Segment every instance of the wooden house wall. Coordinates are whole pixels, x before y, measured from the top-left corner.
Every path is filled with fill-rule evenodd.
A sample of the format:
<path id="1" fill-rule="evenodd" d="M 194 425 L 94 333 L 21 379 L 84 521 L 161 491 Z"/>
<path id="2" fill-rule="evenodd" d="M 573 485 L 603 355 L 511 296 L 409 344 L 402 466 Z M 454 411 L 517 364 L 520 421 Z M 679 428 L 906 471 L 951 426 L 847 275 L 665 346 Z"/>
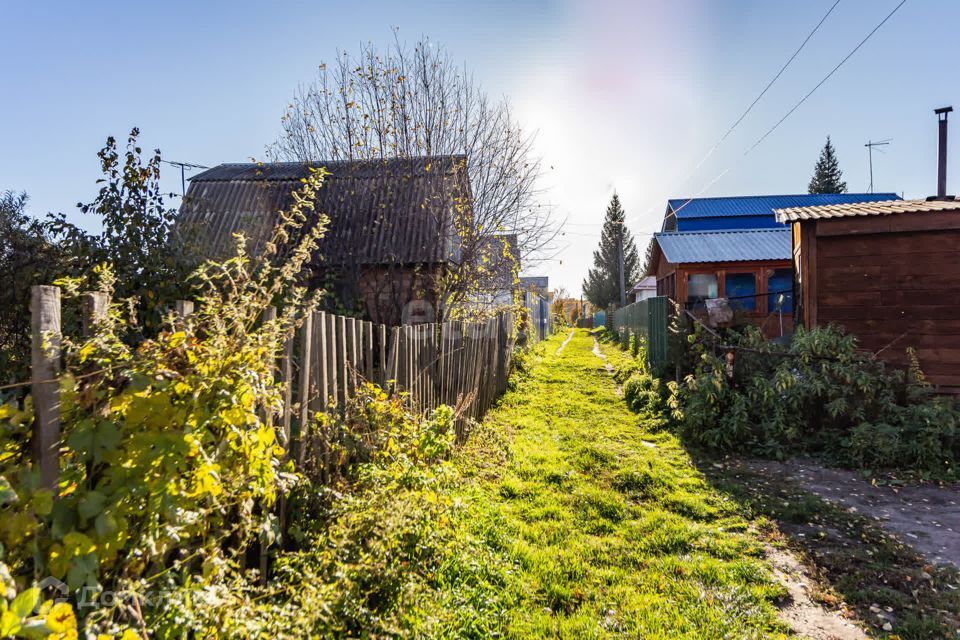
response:
<path id="1" fill-rule="evenodd" d="M 806 326 L 834 324 L 857 336 L 863 349 L 875 352 L 894 365 L 907 366 L 907 347 L 915 349 L 921 367 L 931 383 L 960 391 L 960 217 L 959 213 L 901 214 L 881 219 L 861 217 L 795 223 L 795 252 L 802 309 L 801 316 Z"/>
<path id="2" fill-rule="evenodd" d="M 767 301 L 768 279 L 771 272 L 776 269 L 789 269 L 793 266 L 790 260 L 775 260 L 742 262 L 690 263 L 678 264 L 668 263 L 661 253 L 657 266 L 658 295 L 666 295 L 683 305 L 687 299 L 687 280 L 690 275 L 699 274 L 713 274 L 717 276 L 719 297 L 725 297 L 725 274 L 753 273 L 756 279 L 756 312 L 738 311 L 738 318 L 759 326 L 766 324 L 766 333 L 772 337 L 779 334 L 779 323 L 768 322 Z M 786 314 L 783 319 L 784 332 L 789 333 L 793 332 L 794 320 L 791 314 Z"/>

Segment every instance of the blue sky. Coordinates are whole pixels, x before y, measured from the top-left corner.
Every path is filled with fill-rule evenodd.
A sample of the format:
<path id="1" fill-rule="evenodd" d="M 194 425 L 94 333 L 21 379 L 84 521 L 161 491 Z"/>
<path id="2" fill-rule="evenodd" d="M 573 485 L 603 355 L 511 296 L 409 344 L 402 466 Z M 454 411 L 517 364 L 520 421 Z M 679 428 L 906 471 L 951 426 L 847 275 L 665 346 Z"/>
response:
<path id="1" fill-rule="evenodd" d="M 804 192 L 824 137 L 832 135 L 851 191 L 867 190 L 867 139 L 894 139 L 875 159 L 875 187 L 919 198 L 934 192 L 936 175 L 935 107 L 960 103 L 958 78 L 960 3 L 953 0 L 910 0 L 851 60 L 754 152 L 743 158 L 743 152 L 857 44 L 900 0 L 843 0 L 785 74 L 710 160 L 684 182 L 693 167 L 792 53 L 835 0 L 670 0 L 643 2 L 244 2 L 227 2 L 5 2 L 3 9 L 5 27 L 0 47 L 0 74 L 6 86 L 0 109 L 0 189 L 27 190 L 34 216 L 61 210 L 80 220 L 74 204 L 92 198 L 98 173 L 95 154 L 108 134 L 123 137 L 132 126 L 141 127 L 143 147 L 159 147 L 166 158 L 208 165 L 264 157 L 264 149 L 279 133 L 279 117 L 298 84 L 310 81 L 318 64 L 363 42 L 386 43 L 394 26 L 408 43 L 426 34 L 464 62 L 491 95 L 508 97 L 521 124 L 537 134 L 537 150 L 544 160 L 543 199 L 568 220 L 558 259 L 536 269 L 576 295 L 590 261 L 607 201 L 615 188 L 621 196 L 641 248 L 658 224 L 667 198 L 694 194 L 725 195 Z M 951 144 L 950 192 L 960 191 L 960 157 Z M 164 182 L 171 191 L 179 191 L 179 173 L 169 169 Z"/>

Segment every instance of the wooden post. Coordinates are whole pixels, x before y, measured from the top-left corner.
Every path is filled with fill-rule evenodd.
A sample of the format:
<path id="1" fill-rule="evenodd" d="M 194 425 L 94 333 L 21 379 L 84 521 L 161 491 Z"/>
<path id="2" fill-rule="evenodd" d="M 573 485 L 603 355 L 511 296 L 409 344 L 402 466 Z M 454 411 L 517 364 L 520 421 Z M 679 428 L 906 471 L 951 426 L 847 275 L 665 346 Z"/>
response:
<path id="1" fill-rule="evenodd" d="M 292 393 L 293 377 L 292 362 L 294 343 L 292 335 L 284 344 L 283 354 L 280 369 L 280 374 L 283 385 L 283 411 L 281 421 L 281 426 L 282 444 L 286 451 L 286 455 L 290 456 L 292 413 Z"/>
<path id="2" fill-rule="evenodd" d="M 299 407 L 300 411 L 299 420 L 298 464 L 303 465 L 306 455 L 308 430 L 309 425 L 310 380 L 312 353 L 313 313 L 309 312 L 304 318 L 301 330 L 301 340 L 299 394 Z"/>
<path id="3" fill-rule="evenodd" d="M 39 468 L 42 486 L 51 490 L 56 498 L 58 494 L 59 474 L 60 415 L 59 377 L 61 366 L 61 306 L 60 289 L 54 286 L 36 285 L 31 287 L 31 314 L 32 348 L 31 359 L 32 395 L 35 411 L 35 423 L 32 441 L 33 459 Z"/>
<path id="4" fill-rule="evenodd" d="M 382 388 L 386 390 L 387 386 L 388 374 L 387 349 L 386 341 L 387 331 L 386 325 L 380 323 L 378 326 L 379 352 L 380 374 L 380 383 Z"/>
<path id="5" fill-rule="evenodd" d="M 364 339 L 364 361 L 365 375 L 368 381 L 374 382 L 373 342 L 373 330 L 374 326 L 371 322 L 367 321 L 363 323 L 364 329 L 363 333 Z"/>
<path id="6" fill-rule="evenodd" d="M 81 296 L 81 304 L 82 330 L 84 337 L 91 337 L 97 324 L 107 318 L 109 307 L 109 297 L 107 293 L 99 291 L 85 292 Z"/>
<path id="7" fill-rule="evenodd" d="M 337 355 L 339 348 L 339 343 L 337 337 L 337 323 L 336 316 L 332 315 L 326 316 L 326 336 L 327 342 L 325 367 L 328 373 L 328 397 L 324 400 L 329 405 L 331 397 L 335 405 L 339 400 L 338 371 L 338 364 Z"/>
<path id="8" fill-rule="evenodd" d="M 391 391 L 396 391 L 398 374 L 399 351 L 400 341 L 400 328 L 395 326 L 391 330 L 391 340 L 387 358 L 385 365 L 384 382 L 385 387 L 391 387 Z M 381 324 L 381 327 L 385 330 L 385 326 Z M 392 385 L 389 381 L 393 381 Z"/>
<path id="9" fill-rule="evenodd" d="M 346 318 L 346 340 L 347 350 L 346 354 L 347 364 L 346 378 L 348 381 L 348 391 L 350 396 L 354 396 L 358 385 L 357 374 L 358 362 L 357 353 L 357 334 L 356 336 L 357 323 L 355 318 L 351 317 Z"/>
<path id="10" fill-rule="evenodd" d="M 314 404 L 315 410 L 325 411 L 329 398 L 329 379 L 327 363 L 328 359 L 328 326 L 325 312 L 317 312 L 314 323 L 314 328 L 316 336 L 316 346 L 317 354 L 313 361 L 317 363 L 317 384 L 319 396 Z"/>
<path id="11" fill-rule="evenodd" d="M 261 534 L 259 538 L 259 562 L 260 576 L 259 581 L 264 587 L 268 583 L 269 567 L 269 547 L 265 535 Z M 278 516 L 281 536 L 286 534 L 287 511 L 286 506 L 286 494 L 280 494 L 275 510 Z M 262 316 L 262 323 L 266 324 L 275 321 L 277 316 L 277 310 L 275 306 L 269 306 L 264 309 Z M 269 414 L 264 416 L 266 425 L 272 427 L 274 423 L 274 416 Z M 276 361 L 275 370 L 282 367 L 282 358 Z M 178 308 L 177 313 L 181 313 Z"/>
<path id="12" fill-rule="evenodd" d="M 194 302 L 187 300 L 175 300 L 175 314 L 181 319 L 185 319 L 194 313 Z"/>
<path id="13" fill-rule="evenodd" d="M 345 405 L 346 401 L 349 396 L 348 385 L 349 380 L 347 359 L 346 322 L 347 319 L 343 316 L 337 316 L 337 361 L 338 377 L 340 382 L 339 397 L 341 405 Z"/>

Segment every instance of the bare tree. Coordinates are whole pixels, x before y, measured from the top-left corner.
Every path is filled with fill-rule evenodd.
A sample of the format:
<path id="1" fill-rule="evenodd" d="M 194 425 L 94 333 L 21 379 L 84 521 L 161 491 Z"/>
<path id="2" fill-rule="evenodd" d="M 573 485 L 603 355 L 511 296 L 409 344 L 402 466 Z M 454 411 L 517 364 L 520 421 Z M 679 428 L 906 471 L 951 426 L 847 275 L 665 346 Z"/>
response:
<path id="1" fill-rule="evenodd" d="M 459 233 L 462 255 L 465 262 L 485 260 L 483 247 L 490 246 L 492 234 L 516 234 L 518 255 L 525 268 L 546 257 L 557 234 L 548 208 L 537 203 L 537 183 L 541 162 L 532 153 L 533 137 L 522 130 L 514 120 L 506 100 L 491 101 L 467 71 L 456 64 L 443 48 L 424 38 L 411 49 L 397 40 L 383 52 L 368 44 L 355 56 L 340 51 L 334 65 L 320 64 L 318 78 L 298 89 L 282 118 L 283 133 L 268 152 L 272 159 L 297 161 L 385 159 L 399 157 L 466 155 L 472 195 L 470 228 Z"/>

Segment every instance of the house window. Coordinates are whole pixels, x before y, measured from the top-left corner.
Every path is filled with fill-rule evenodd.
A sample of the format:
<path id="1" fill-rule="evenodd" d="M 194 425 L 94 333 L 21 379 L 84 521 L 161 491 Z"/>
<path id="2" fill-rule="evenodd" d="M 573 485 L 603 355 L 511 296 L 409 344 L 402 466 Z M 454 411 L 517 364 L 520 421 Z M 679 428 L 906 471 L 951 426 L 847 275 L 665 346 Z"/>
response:
<path id="1" fill-rule="evenodd" d="M 793 270 L 789 268 L 774 269 L 768 277 L 767 284 L 768 298 L 768 312 L 771 313 L 778 309 L 778 301 L 782 293 L 783 301 L 780 307 L 783 313 L 789 314 L 793 314 Z"/>
<path id="2" fill-rule="evenodd" d="M 756 303 L 756 277 L 754 273 L 729 273 L 725 275 L 725 295 L 729 302 L 732 309 L 737 309 L 747 311 L 755 311 L 757 306 Z"/>
<path id="3" fill-rule="evenodd" d="M 718 298 L 718 280 L 716 274 L 688 274 L 687 291 L 687 307 L 693 309 L 700 309 L 704 308 L 704 300 Z"/>

